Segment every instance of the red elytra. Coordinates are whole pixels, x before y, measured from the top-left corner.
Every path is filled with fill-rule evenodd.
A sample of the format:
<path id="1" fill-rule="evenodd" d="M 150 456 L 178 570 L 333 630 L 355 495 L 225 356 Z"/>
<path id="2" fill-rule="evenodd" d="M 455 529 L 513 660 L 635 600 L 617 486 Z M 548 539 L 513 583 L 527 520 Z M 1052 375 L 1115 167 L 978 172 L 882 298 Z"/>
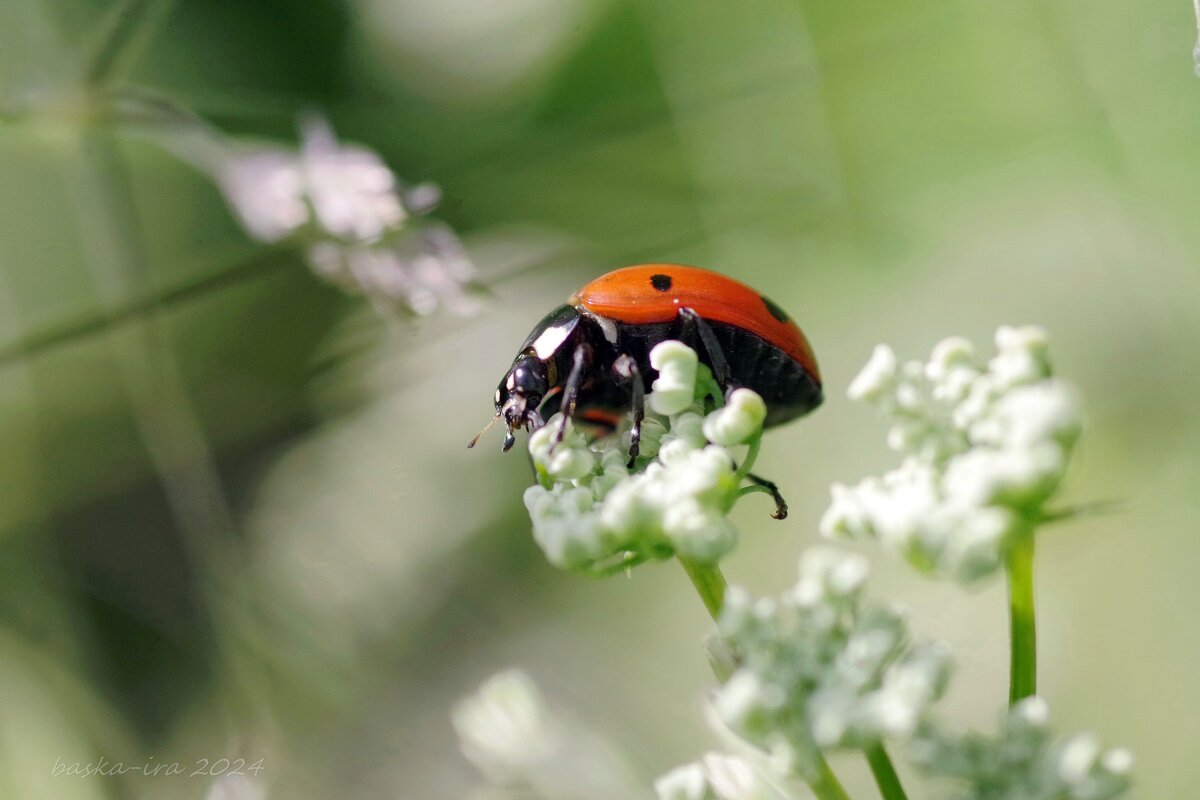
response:
<path id="1" fill-rule="evenodd" d="M 631 266 L 609 272 L 588 283 L 571 297 L 569 304 L 580 306 L 601 317 L 629 324 L 663 323 L 675 320 L 681 308 L 691 308 L 706 320 L 731 324 L 755 334 L 786 353 L 804 366 L 819 383 L 821 377 L 814 353 L 805 335 L 794 321 L 778 306 L 746 284 L 724 275 L 693 266 L 662 263 Z"/>

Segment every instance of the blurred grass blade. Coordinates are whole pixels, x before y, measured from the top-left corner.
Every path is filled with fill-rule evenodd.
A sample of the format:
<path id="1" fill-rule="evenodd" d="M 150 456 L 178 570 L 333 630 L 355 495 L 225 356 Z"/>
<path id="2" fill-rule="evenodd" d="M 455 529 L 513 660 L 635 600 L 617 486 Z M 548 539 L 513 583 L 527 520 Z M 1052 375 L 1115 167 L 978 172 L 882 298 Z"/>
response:
<path id="1" fill-rule="evenodd" d="M 193 408 L 157 301 L 143 316 L 132 319 L 124 327 L 104 326 L 118 372 L 145 448 L 157 472 L 174 517 L 198 563 L 209 563 L 214 547 L 234 529 L 233 514 L 226 499 L 211 450 Z M 136 298 L 150 295 L 148 267 L 129 178 L 116 141 L 108 130 L 97 129 L 86 132 L 81 142 L 78 176 L 79 223 L 89 256 L 86 267 L 103 310 L 110 314 Z"/>
<path id="2" fill-rule="evenodd" d="M 1125 501 L 1115 500 L 1103 500 L 1069 506 L 1059 509 L 1048 510 L 1039 521 L 1043 524 L 1048 524 L 1073 521 L 1078 519 L 1120 513 L 1128 511 L 1128 506 Z"/>
<path id="3" fill-rule="evenodd" d="M 102 26 L 98 39 L 86 64 L 85 85 L 92 86 L 108 85 L 119 75 L 122 67 L 128 65 L 148 39 L 159 21 L 164 18 L 173 0 L 126 0 L 116 7 Z"/>
<path id="4" fill-rule="evenodd" d="M 136 294 L 98 311 L 64 320 L 60 323 L 24 334 L 6 337 L 0 344 L 0 368 L 18 359 L 33 357 L 57 346 L 103 332 L 110 327 L 137 320 L 151 313 L 170 308 L 211 292 L 223 290 L 294 267 L 296 262 L 288 254 L 275 250 L 258 249 L 249 257 L 236 260 L 230 265 L 200 272 L 195 277 L 163 291 Z"/>

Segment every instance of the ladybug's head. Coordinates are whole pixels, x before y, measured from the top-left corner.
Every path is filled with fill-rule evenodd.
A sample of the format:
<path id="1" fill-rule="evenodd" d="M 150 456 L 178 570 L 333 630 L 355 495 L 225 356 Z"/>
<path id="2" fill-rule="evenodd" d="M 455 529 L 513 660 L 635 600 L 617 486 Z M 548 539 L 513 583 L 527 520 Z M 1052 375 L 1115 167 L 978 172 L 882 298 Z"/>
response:
<path id="1" fill-rule="evenodd" d="M 502 419 L 507 427 L 503 449 L 506 453 L 515 443 L 515 432 L 522 428 L 533 432 L 545 423 L 538 409 L 561 373 L 563 354 L 570 354 L 575 345 L 574 335 L 580 320 L 580 311 L 569 305 L 564 305 L 552 311 L 537 324 L 526 339 L 512 365 L 501 381 L 495 395 L 496 414 L 491 423 L 470 442 L 471 447 L 496 422 Z"/>
<path id="2" fill-rule="evenodd" d="M 507 428 L 502 450 L 507 452 L 515 443 L 515 433 L 518 429 L 535 430 L 545 423 L 537 410 L 549 389 L 546 363 L 533 354 L 527 354 L 518 357 L 499 385 L 495 397 L 497 418 L 502 418 Z"/>

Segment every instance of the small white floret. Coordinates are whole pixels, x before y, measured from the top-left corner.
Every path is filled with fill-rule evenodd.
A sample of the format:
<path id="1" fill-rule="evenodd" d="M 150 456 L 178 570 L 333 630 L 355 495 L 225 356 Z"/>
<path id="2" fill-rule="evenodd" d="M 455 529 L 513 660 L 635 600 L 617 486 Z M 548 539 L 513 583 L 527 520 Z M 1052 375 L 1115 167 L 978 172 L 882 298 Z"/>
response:
<path id="1" fill-rule="evenodd" d="M 698 357 L 695 351 L 678 341 L 669 340 L 656 345 L 651 351 L 649 357 L 651 365 L 660 375 L 653 383 L 651 393 L 647 399 L 648 406 L 657 413 L 668 416 L 685 411 L 693 403 L 698 366 Z"/>
<path id="2" fill-rule="evenodd" d="M 767 412 L 766 406 L 761 396 L 749 389 L 740 388 L 731 393 L 725 406 L 711 413 L 705 418 L 702 430 L 707 439 L 716 444 L 727 447 L 743 444 L 762 430 Z"/>
<path id="3" fill-rule="evenodd" d="M 877 345 L 869 360 L 850 385 L 848 392 L 849 399 L 872 401 L 878 399 L 893 385 L 896 378 L 897 362 L 894 352 L 887 345 Z"/>

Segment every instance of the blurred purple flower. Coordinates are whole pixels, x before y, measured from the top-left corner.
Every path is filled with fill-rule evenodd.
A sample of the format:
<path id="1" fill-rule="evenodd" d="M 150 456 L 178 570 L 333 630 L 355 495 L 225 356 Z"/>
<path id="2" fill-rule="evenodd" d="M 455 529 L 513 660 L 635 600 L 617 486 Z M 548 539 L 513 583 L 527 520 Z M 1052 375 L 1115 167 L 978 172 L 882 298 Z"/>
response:
<path id="1" fill-rule="evenodd" d="M 302 146 L 297 150 L 281 148 L 230 149 L 214 170 L 216 181 L 234 214 L 252 237 L 265 243 L 294 242 L 302 247 L 315 274 L 347 290 L 363 294 L 381 309 L 399 308 L 422 316 L 444 307 L 461 316 L 475 313 L 481 304 L 469 291 L 477 273 L 454 230 L 444 223 L 426 216 L 440 200 L 440 190 L 430 183 L 406 187 L 375 152 L 362 147 L 340 143 L 326 119 L 312 117 L 302 125 Z"/>

